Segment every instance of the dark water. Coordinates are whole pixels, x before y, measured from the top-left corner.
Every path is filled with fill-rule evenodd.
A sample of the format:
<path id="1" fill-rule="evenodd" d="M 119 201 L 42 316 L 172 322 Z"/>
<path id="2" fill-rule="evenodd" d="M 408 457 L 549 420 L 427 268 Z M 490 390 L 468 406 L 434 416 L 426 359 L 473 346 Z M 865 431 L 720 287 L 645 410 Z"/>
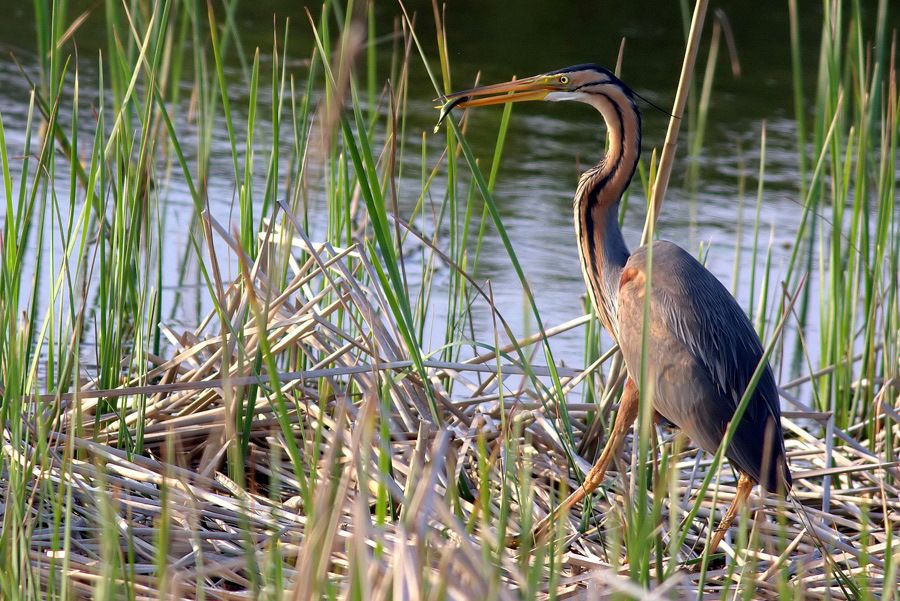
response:
<path id="1" fill-rule="evenodd" d="M 760 131 L 767 122 L 767 169 L 761 209 L 761 251 L 756 266 L 763 269 L 766 249 L 771 241 L 773 282 L 782 280 L 800 216 L 790 57 L 787 0 L 731 1 L 713 2 L 698 62 L 698 80 L 705 68 L 713 8 L 723 9 L 732 26 L 741 72 L 733 76 L 724 43 L 720 50 L 704 145 L 696 160 L 699 178 L 695 191 L 685 188 L 690 120 L 685 120 L 674 175 L 657 230 L 696 254 L 702 243 L 710 270 L 732 288 L 736 246 L 743 250 L 735 291 L 743 306 L 750 307 L 749 280 Z M 484 82 L 506 80 L 588 61 L 613 66 L 624 38 L 623 78 L 641 94 L 662 107 L 672 106 L 684 48 L 685 17 L 679 1 L 484 2 L 461 0 L 446 3 L 446 24 L 456 87 L 468 87 L 480 70 Z M 545 324 L 553 325 L 580 315 L 584 289 L 573 240 L 571 200 L 578 173 L 601 156 L 603 133 L 599 116 L 586 106 L 536 103 L 516 106 L 495 194 L 514 244 L 536 294 Z M 290 55 L 299 80 L 306 74 L 301 64 L 314 46 L 301 2 L 243 2 L 236 16 L 247 62 L 258 45 L 264 56 L 271 47 L 273 21 L 291 17 Z M 510 323 L 521 331 L 529 329 L 523 294 L 499 241 L 490 233 L 481 259 L 479 277 L 491 279 L 496 302 Z M 29 87 L 11 60 L 0 60 L 0 106 L 9 143 L 14 152 L 22 146 Z M 0 49 L 5 57 L 13 52 L 28 72 L 37 74 L 31 3 L 5 3 L 6 17 L 0 20 Z M 77 33 L 82 96 L 88 101 L 97 94 L 96 54 L 106 46 L 101 4 L 75 2 L 69 13 L 73 16 L 90 7 L 95 11 Z M 443 136 L 430 137 L 435 115 L 431 100 L 435 95 L 418 60 L 412 60 L 408 156 L 416 161 L 422 131 L 427 131 L 436 150 Z M 230 152 L 224 127 L 215 132 L 210 197 L 214 213 L 225 224 L 236 219 Z M 175 176 L 166 195 L 170 286 L 174 286 L 179 255 L 188 249 L 186 233 L 177 224 L 187 224 L 192 208 L 184 183 Z M 814 91 L 822 3 L 802 0 L 801 33 L 807 95 Z M 485 109 L 472 115 L 469 140 L 482 156 L 491 155 L 500 109 Z M 626 241 L 636 246 L 644 220 L 643 194 L 637 181 L 624 225 Z M 644 156 L 662 143 L 668 118 L 645 107 Z M 578 331 L 554 340 L 556 356 L 571 365 L 582 365 L 582 338 Z M 432 8 L 428 2 L 410 2 L 420 36 L 434 58 Z M 235 51 L 229 56 L 232 107 L 241 121 L 247 100 Z M 400 9 L 392 1 L 376 3 L 379 34 L 390 34 Z M 417 167 L 409 179 L 401 182 L 401 206 L 412 207 L 419 194 Z M 189 323 L 206 307 L 188 291 L 188 301 L 175 317 Z M 379 68 L 386 75 L 391 43 L 384 41 Z M 813 313 L 806 343 L 817 348 L 816 318 Z M 743 211 L 739 210 L 739 177 L 746 175 Z M 435 323 L 441 323 L 440 291 L 435 296 Z M 874 21 L 875 2 L 862 2 L 872 16 Z M 435 328 L 435 345 L 439 344 L 443 327 Z M 889 16 L 900 27 L 899 9 Z M 264 122 L 257 139 L 267 139 Z M 319 3 L 310 3 L 310 10 L 318 15 Z M 866 37 L 872 38 L 873 23 L 869 23 Z M 478 313 L 487 325 L 487 310 Z M 814 299 L 819 285 L 812 280 Z"/>

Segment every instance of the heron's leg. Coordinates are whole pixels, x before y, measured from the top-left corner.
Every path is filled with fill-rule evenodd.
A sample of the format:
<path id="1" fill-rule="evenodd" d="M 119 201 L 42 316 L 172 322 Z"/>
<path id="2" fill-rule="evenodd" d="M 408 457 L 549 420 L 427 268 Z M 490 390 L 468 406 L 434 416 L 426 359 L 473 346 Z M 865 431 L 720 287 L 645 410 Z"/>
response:
<path id="1" fill-rule="evenodd" d="M 716 550 L 739 513 L 741 505 L 746 501 L 750 494 L 755 483 L 747 474 L 741 473 L 737 485 L 735 497 L 732 503 L 715 532 L 710 548 L 713 552 Z"/>
<path id="2" fill-rule="evenodd" d="M 534 540 L 541 540 L 548 532 L 551 524 L 561 512 L 568 511 L 601 484 L 610 463 L 622 445 L 628 432 L 636 418 L 639 408 L 639 393 L 636 385 L 632 379 L 628 378 L 621 398 L 620 405 L 611 434 L 600 456 L 585 478 L 583 484 L 542 520 L 536 526 L 533 533 Z"/>

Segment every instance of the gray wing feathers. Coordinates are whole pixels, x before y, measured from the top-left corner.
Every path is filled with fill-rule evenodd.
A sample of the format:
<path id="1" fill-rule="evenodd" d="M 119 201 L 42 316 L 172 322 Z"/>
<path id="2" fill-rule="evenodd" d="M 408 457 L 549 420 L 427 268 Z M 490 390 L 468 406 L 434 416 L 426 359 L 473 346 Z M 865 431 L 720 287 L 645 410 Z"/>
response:
<path id="1" fill-rule="evenodd" d="M 699 262 L 675 244 L 658 240 L 653 247 L 653 277 L 651 295 L 650 368 L 656 383 L 654 405 L 662 415 L 683 429 L 701 446 L 711 451 L 715 450 L 763 354 L 763 348 L 745 313 L 724 286 Z M 783 473 L 789 487 L 790 481 L 784 460 L 778 393 L 771 369 L 767 364 L 727 454 L 730 459 L 758 481 L 769 474 Z M 640 368 L 643 298 L 637 290 L 624 288 L 618 292 L 618 314 L 622 348 L 629 370 Z M 631 256 L 625 268 L 633 267 L 643 272 L 646 265 L 646 247 L 642 247 Z M 767 426 L 774 429 L 770 434 L 774 440 L 769 452 L 762 453 Z M 771 478 L 766 477 L 765 487 L 773 489 Z M 768 455 L 769 466 L 762 467 Z"/>

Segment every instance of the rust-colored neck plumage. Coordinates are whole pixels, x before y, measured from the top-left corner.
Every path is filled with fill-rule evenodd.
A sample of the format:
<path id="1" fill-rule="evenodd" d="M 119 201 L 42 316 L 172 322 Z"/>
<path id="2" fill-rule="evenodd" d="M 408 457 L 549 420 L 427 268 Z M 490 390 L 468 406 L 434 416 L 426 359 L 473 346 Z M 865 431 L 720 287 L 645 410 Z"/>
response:
<path id="1" fill-rule="evenodd" d="M 624 89 L 606 84 L 601 91 L 591 94 L 590 103 L 603 115 L 609 135 L 609 150 L 597 166 L 582 175 L 575 198 L 575 226 L 583 274 L 593 304 L 602 323 L 618 342 L 618 330 L 616 314 L 616 298 L 619 276 L 630 254 L 618 224 L 619 201 L 630 183 L 640 157 L 641 135 L 641 120 L 639 111 L 630 94 Z"/>

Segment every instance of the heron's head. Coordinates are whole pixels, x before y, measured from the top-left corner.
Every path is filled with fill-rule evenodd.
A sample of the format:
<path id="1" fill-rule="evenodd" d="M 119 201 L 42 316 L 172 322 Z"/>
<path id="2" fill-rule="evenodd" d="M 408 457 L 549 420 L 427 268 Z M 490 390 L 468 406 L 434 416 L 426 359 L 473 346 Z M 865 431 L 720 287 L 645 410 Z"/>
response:
<path id="1" fill-rule="evenodd" d="M 569 67 L 543 74 L 504 83 L 482 86 L 449 94 L 443 97 L 441 120 L 455 107 L 474 107 L 515 102 L 539 100 L 554 101 L 578 101 L 588 103 L 601 108 L 600 104 L 611 99 L 618 104 L 626 100 L 633 105 L 634 92 L 608 69 L 592 64 L 587 64 Z"/>
<path id="2" fill-rule="evenodd" d="M 583 174 L 579 186 L 579 191 L 592 191 L 602 204 L 613 206 L 630 182 L 639 159 L 641 146 L 641 117 L 635 99 L 640 97 L 608 69 L 592 64 L 583 64 L 504 83 L 483 86 L 449 94 L 441 98 L 441 112 L 435 131 L 455 107 L 475 107 L 535 100 L 558 101 L 577 101 L 591 105 L 601 113 L 609 133 L 609 145 L 605 156 L 598 165 Z M 617 169 L 624 162 L 628 168 Z M 603 190 L 595 189 L 599 185 Z"/>

